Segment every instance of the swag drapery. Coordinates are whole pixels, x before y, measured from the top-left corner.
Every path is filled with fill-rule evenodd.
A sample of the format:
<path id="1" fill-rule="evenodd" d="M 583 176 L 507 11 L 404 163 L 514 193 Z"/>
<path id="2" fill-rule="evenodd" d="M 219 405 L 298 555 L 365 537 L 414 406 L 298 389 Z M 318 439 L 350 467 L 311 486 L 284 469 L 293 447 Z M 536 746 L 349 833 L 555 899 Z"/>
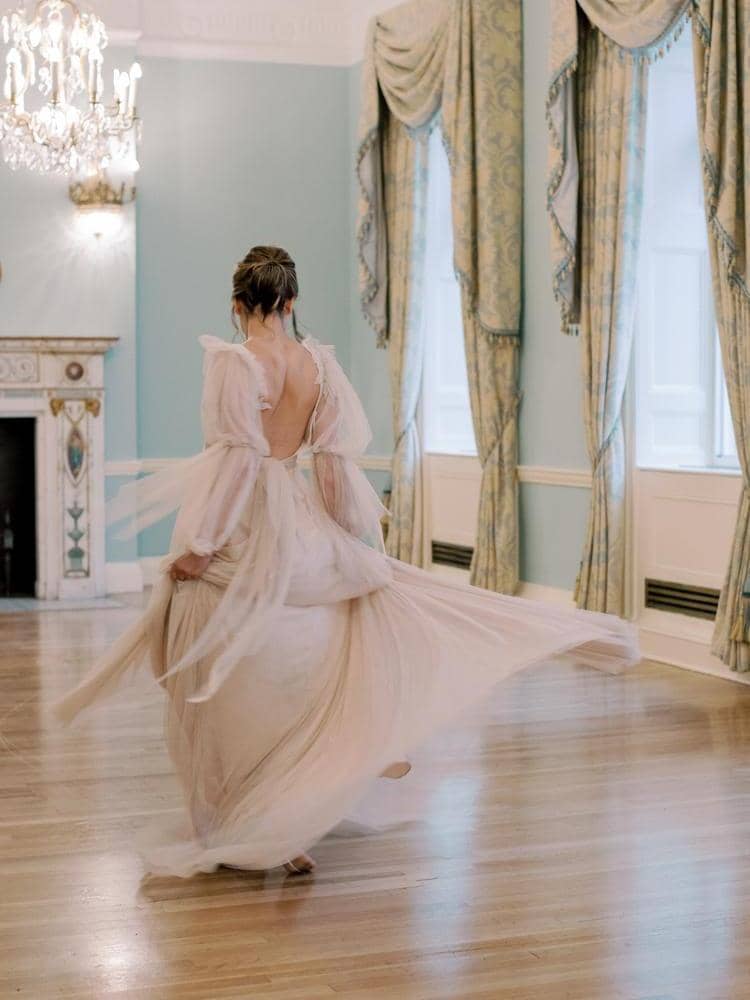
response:
<path id="1" fill-rule="evenodd" d="M 578 607 L 622 613 L 624 597 L 624 503 L 625 459 L 620 419 L 632 338 L 636 265 L 641 205 L 646 76 L 649 61 L 664 53 L 689 16 L 693 21 L 696 88 L 716 313 L 745 489 L 739 511 L 735 541 L 715 627 L 714 652 L 736 669 L 750 669 L 741 591 L 750 566 L 750 396 L 750 300 L 747 277 L 747 211 L 745 203 L 746 167 L 750 163 L 749 18 L 747 5 L 736 0 L 554 0 L 551 33 L 552 70 L 548 98 L 550 157 L 548 196 L 552 240 L 553 284 L 565 328 L 579 329 L 582 341 L 586 436 L 593 472 L 592 500 L 576 594 Z"/>
<path id="2" fill-rule="evenodd" d="M 421 563 L 421 453 L 417 417 L 424 353 L 429 347 L 429 333 L 420 326 L 419 294 L 424 252 L 424 198 L 427 179 L 426 136 L 438 113 L 451 166 L 454 263 L 461 284 L 463 320 L 473 419 L 482 473 L 478 535 L 472 567 L 472 583 L 511 594 L 518 586 L 517 428 L 518 385 L 518 343 L 521 296 L 522 129 L 521 0 L 414 0 L 372 19 L 364 62 L 358 162 L 360 196 L 358 233 L 362 306 L 382 346 L 389 347 L 395 440 L 389 553 L 412 562 Z"/>

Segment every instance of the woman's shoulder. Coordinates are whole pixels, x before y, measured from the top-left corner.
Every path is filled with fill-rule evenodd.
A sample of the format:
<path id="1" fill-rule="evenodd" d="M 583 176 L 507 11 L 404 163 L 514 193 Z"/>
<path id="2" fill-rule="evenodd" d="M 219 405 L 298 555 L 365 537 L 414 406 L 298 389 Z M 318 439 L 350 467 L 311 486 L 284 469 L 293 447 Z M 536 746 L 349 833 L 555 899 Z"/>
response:
<path id="1" fill-rule="evenodd" d="M 267 396 L 267 381 L 264 367 L 260 359 L 242 343 L 230 342 L 212 335 L 205 334 L 199 337 L 199 342 L 204 351 L 204 372 L 208 372 L 212 361 L 216 361 L 223 358 L 228 360 L 232 355 L 236 356 L 255 382 L 255 387 L 260 397 L 265 400 Z"/>
<path id="2" fill-rule="evenodd" d="M 314 336 L 308 335 L 301 339 L 300 343 L 318 357 L 323 364 L 336 361 L 336 350 L 334 345 L 324 344 Z"/>
<path id="3" fill-rule="evenodd" d="M 205 353 L 205 357 L 217 355 L 226 355 L 232 353 L 242 357 L 248 357 L 250 354 L 241 343 L 227 341 L 213 335 L 207 334 L 199 336 L 198 341 Z"/>

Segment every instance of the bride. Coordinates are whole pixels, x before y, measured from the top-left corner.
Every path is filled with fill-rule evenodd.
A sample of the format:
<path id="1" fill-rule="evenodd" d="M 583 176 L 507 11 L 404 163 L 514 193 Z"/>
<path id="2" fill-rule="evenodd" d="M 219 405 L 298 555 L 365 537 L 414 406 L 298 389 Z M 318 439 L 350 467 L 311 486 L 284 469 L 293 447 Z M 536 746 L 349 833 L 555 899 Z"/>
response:
<path id="1" fill-rule="evenodd" d="M 385 556 L 380 523 L 385 511 L 357 463 L 371 437 L 362 406 L 329 347 L 298 336 L 293 309 L 299 290 L 294 262 L 280 247 L 254 247 L 234 271 L 232 308 L 245 340 L 237 345 L 204 335 L 203 450 L 200 454 L 124 489 L 113 503 L 111 519 L 131 518 L 134 532 L 179 509 L 169 554 L 142 618 L 116 641 L 91 674 L 57 706 L 66 721 L 115 687 L 125 674 L 147 662 L 167 696 L 166 739 L 186 797 L 186 820 L 181 830 L 167 831 L 145 853 L 150 872 L 186 876 L 226 865 L 257 870 L 285 864 L 290 872 L 310 871 L 315 863 L 305 852 L 348 815 L 374 778 L 403 776 L 411 750 L 519 668 L 571 652 L 575 660 L 615 672 L 639 659 L 633 627 L 612 616 L 554 607 L 452 583 Z M 312 456 L 309 480 L 299 466 L 301 456 Z"/>

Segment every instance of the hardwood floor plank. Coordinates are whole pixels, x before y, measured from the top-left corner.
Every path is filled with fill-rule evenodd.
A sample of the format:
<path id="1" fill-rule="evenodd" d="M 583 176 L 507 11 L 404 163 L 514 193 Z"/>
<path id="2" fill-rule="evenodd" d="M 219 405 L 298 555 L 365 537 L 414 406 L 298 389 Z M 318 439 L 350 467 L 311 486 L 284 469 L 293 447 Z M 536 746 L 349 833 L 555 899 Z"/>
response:
<path id="1" fill-rule="evenodd" d="M 422 821 L 327 838 L 315 852 L 320 868 L 304 878 L 226 870 L 188 880 L 144 877 L 134 842 L 147 824 L 178 809 L 181 801 L 161 739 L 162 695 L 146 680 L 66 732 L 52 725 L 49 708 L 137 611 L 129 607 L 10 615 L 0 617 L 0 997 L 159 1000 L 337 1000 L 747 1000 L 750 996 L 750 694 L 745 688 L 650 663 L 619 679 L 556 663 L 537 668 L 500 687 L 482 710 L 420 752 L 402 789 L 422 809 Z"/>

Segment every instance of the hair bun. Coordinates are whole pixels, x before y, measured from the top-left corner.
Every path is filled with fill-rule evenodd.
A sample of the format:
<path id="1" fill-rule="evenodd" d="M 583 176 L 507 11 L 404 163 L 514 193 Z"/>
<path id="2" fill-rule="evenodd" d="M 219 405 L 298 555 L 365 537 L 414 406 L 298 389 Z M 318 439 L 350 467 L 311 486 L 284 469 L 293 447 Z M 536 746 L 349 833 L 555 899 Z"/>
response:
<path id="1" fill-rule="evenodd" d="M 257 246 L 252 248 L 235 269 L 233 280 L 233 298 L 241 303 L 250 314 L 259 312 L 263 319 L 275 312 L 281 313 L 287 302 L 297 298 L 299 290 L 295 264 L 292 258 L 283 248 L 272 246 Z"/>

